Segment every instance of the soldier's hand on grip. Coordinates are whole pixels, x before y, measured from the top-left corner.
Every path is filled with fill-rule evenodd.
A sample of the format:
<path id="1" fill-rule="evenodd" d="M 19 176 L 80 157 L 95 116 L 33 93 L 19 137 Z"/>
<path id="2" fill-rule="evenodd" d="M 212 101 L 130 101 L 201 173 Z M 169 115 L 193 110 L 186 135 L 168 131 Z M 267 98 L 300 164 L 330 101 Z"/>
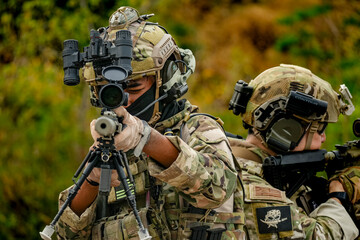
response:
<path id="1" fill-rule="evenodd" d="M 120 133 L 116 135 L 115 136 L 115 146 L 117 150 L 121 150 L 125 152 L 126 152 L 131 149 L 133 149 L 138 145 L 140 141 L 143 136 L 144 128 L 144 124 L 140 119 L 129 114 L 125 108 L 121 106 L 121 107 L 117 108 L 113 110 L 117 115 L 118 117 L 122 118 L 122 123 L 124 127 Z"/>

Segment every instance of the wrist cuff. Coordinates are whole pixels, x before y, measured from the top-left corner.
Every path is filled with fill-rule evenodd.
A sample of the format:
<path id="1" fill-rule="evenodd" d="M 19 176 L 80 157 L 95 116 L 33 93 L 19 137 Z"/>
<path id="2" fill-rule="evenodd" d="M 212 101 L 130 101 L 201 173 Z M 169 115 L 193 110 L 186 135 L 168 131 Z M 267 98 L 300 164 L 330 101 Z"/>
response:
<path id="1" fill-rule="evenodd" d="M 144 147 L 149 140 L 151 131 L 151 127 L 149 126 L 147 122 L 142 120 L 144 128 L 143 131 L 142 136 L 138 144 L 134 149 L 134 155 L 137 157 L 139 157 Z"/>
<path id="2" fill-rule="evenodd" d="M 350 209 L 351 204 L 350 203 L 349 198 L 346 192 L 333 192 L 328 194 L 328 198 L 335 198 L 339 199 L 341 203 L 348 212 Z"/>

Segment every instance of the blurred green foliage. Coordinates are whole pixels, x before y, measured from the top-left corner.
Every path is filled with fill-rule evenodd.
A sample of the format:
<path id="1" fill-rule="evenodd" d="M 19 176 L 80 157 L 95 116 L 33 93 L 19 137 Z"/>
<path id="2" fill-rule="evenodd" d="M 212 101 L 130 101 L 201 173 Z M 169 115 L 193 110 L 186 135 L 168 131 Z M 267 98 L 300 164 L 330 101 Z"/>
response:
<path id="1" fill-rule="evenodd" d="M 117 1 L 101 0 L 55 0 L 7 0 L 0 3 L 0 142 L 1 146 L 0 155 L 1 162 L 0 175 L 0 239 L 39 239 L 38 232 L 51 221 L 57 211 L 57 194 L 72 183 L 71 177 L 86 154 L 92 142 L 88 127 L 91 120 L 99 115 L 98 110 L 90 106 L 87 86 L 83 83 L 75 87 L 64 86 L 62 82 L 63 75 L 61 54 L 63 41 L 70 38 L 78 40 L 80 47 L 88 45 L 90 29 L 107 25 L 108 18 L 119 6 L 128 5 L 138 8 L 141 14 L 157 13 L 151 20 L 160 23 L 175 37 L 180 47 L 192 49 L 197 59 L 197 70 L 189 81 L 190 92 L 185 96 L 206 112 L 222 117 L 226 130 L 245 136 L 246 132 L 241 128 L 241 118 L 233 115 L 226 109 L 235 83 L 239 79 L 249 81 L 265 69 L 284 63 L 292 63 L 311 69 L 314 73 L 330 82 L 336 90 L 344 82 L 354 95 L 354 105 L 359 106 L 360 101 L 356 94 L 360 90 L 356 80 L 360 74 L 359 60 L 360 50 L 360 2 L 353 0 L 306 0 L 302 1 L 288 0 L 261 1 L 257 0 L 179 0 L 175 1 L 127 0 Z M 334 149 L 334 144 L 352 140 L 351 123 L 359 115 L 359 109 L 350 117 L 340 117 L 340 123 L 329 125 L 327 132 L 327 149 Z"/>

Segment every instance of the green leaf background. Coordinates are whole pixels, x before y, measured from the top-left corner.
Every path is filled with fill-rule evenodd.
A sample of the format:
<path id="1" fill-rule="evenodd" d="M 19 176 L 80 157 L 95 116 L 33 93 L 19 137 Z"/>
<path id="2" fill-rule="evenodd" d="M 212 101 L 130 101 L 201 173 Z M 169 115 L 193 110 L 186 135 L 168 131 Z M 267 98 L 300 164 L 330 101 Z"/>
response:
<path id="1" fill-rule="evenodd" d="M 155 13 L 151 21 L 160 23 L 173 35 L 181 48 L 191 48 L 197 59 L 196 73 L 188 80 L 190 91 L 184 96 L 205 112 L 221 117 L 225 123 L 224 127 L 227 131 L 246 136 L 246 132 L 241 126 L 241 119 L 227 110 L 235 82 L 240 79 L 248 81 L 266 69 L 284 63 L 296 64 L 307 68 L 333 85 L 335 90 L 344 82 L 352 93 L 355 106 L 359 106 L 358 90 L 360 43 L 360 2 L 347 0 L 332 1 L 328 0 L 224 0 L 220 1 L 210 0 L 126 0 L 120 1 L 80 0 L 54 1 L 48 0 L 0 1 L 0 162 L 0 239 L 39 239 L 38 232 L 51 222 L 57 211 L 57 198 L 59 192 L 72 184 L 71 178 L 93 143 L 88 129 L 90 121 L 99 116 L 99 110 L 90 106 L 88 88 L 84 82 L 75 87 L 64 86 L 61 54 L 63 41 L 67 39 L 78 39 L 80 47 L 88 46 L 90 29 L 106 26 L 110 15 L 120 6 L 132 6 L 139 9 L 140 14 Z M 339 123 L 329 125 L 327 132 L 327 143 L 323 146 L 331 151 L 335 145 L 353 139 L 352 122 L 360 115 L 357 109 L 351 117 L 340 117 Z"/>

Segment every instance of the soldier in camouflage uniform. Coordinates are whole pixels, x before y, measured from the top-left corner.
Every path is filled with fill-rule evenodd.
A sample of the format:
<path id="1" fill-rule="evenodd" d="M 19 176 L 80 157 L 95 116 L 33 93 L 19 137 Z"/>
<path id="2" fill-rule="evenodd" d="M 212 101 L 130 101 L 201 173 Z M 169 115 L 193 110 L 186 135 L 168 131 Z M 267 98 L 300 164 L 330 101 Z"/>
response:
<path id="1" fill-rule="evenodd" d="M 244 235 L 242 229 L 244 218 L 241 198 L 234 197 L 242 194 L 241 187 L 228 141 L 220 124 L 209 115 L 197 114 L 198 108 L 184 99 L 176 101 L 187 91 L 186 79 L 194 72 L 195 60 L 190 50 L 185 50 L 178 48 L 173 38 L 160 25 L 146 21 L 149 15 L 139 16 L 137 10 L 129 7 L 120 7 L 110 18 L 108 28 L 98 30 L 104 40 L 114 40 L 117 30 L 126 29 L 131 30 L 133 46 L 132 74 L 129 78 L 125 90 L 129 95 L 128 105 L 114 110 L 117 115 L 122 117 L 126 128 L 115 136 L 115 148 L 126 153 L 135 184 L 137 208 L 144 225 L 148 230 L 153 239 L 189 239 L 192 233 L 191 227 L 202 226 L 209 226 L 209 230 L 217 228 L 224 230 L 221 239 L 242 239 Z M 99 219 L 96 213 L 100 169 L 94 168 L 74 199 L 64 212 L 56 226 L 58 239 L 139 239 L 138 232 L 139 228 L 133 213 L 127 202 L 123 189 L 114 169 L 111 178 L 112 187 L 108 200 L 107 208 L 110 212 L 109 216 Z M 97 105 L 99 90 L 104 83 L 94 80 L 97 75 L 91 64 L 86 64 L 83 73 L 85 80 L 90 84 L 92 105 Z M 68 195 L 71 186 L 60 194 L 58 205 L 62 206 Z M 99 134 L 94 130 L 95 120 L 91 124 L 91 131 L 96 147 Z M 160 100 L 143 113 L 139 112 L 156 100 Z M 140 147 L 142 151 L 138 157 L 133 151 Z M 211 235 L 210 230 L 206 235 Z"/>
<path id="2" fill-rule="evenodd" d="M 330 84 L 314 75 L 310 70 L 298 66 L 281 64 L 280 66 L 268 69 L 253 80 L 248 84 L 243 81 L 239 81 L 236 86 L 233 98 L 230 103 L 230 107 L 236 115 L 241 114 L 244 126 L 250 130 L 246 139 L 230 139 L 233 152 L 242 169 L 242 176 L 245 192 L 245 231 L 249 239 L 355 239 L 359 232 L 351 218 L 341 203 L 342 199 L 336 194 L 320 205 L 312 212 L 306 213 L 303 208 L 298 207 L 293 198 L 287 198 L 285 192 L 271 186 L 264 178 L 262 166 L 264 158 L 291 151 L 315 150 L 320 148 L 321 144 L 325 139 L 324 131 L 327 123 L 336 122 L 340 113 L 351 114 L 352 106 L 333 90 Z M 331 181 L 329 188 L 329 193 L 339 192 L 341 196 L 345 191 L 340 181 Z M 354 202 L 360 200 L 358 195 Z"/>

